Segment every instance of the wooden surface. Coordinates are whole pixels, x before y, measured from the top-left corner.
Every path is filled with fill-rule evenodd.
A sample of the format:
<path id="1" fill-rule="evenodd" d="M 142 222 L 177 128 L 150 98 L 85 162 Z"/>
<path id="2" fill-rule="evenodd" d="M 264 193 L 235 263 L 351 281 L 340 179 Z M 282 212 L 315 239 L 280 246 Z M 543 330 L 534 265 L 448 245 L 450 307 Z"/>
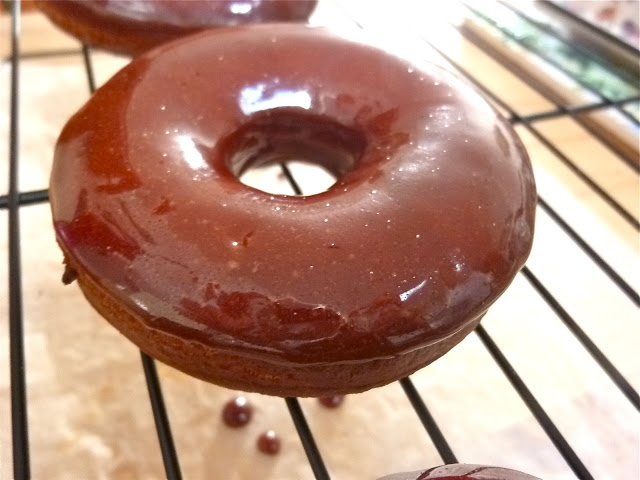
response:
<path id="1" fill-rule="evenodd" d="M 87 305 L 76 285 L 66 287 L 60 282 L 62 257 L 55 243 L 47 203 L 20 209 L 28 402 L 33 479 L 157 479 L 165 476 L 138 352 Z M 496 303 L 482 323 L 596 479 L 638 479 L 639 412 L 632 407 L 523 276 L 518 276 L 509 291 Z M 526 471 L 547 480 L 575 478 L 474 333 L 447 355 L 412 378 L 460 461 L 494 464 Z M 283 400 L 248 394 L 256 409 L 253 421 L 245 429 L 231 430 L 220 422 L 221 407 L 235 393 L 194 380 L 172 369 L 158 364 L 184 479 L 309 479 L 313 477 Z M 328 411 L 311 398 L 301 402 L 333 479 L 372 479 L 394 471 L 411 470 L 443 463 L 397 383 L 359 395 L 349 396 L 340 408 Z M 638 391 L 640 387 L 640 324 L 637 309 L 542 209 L 538 210 L 536 240 L 528 266 Z M 20 68 L 20 190 L 46 189 L 54 143 L 65 121 L 89 96 L 79 45 L 37 14 L 24 14 L 21 35 L 22 54 L 70 49 L 70 54 L 22 60 Z M 323 1 L 311 21 L 350 35 L 359 30 L 349 15 L 356 15 L 371 40 L 421 60 L 444 61 L 416 35 L 427 30 L 430 39 L 521 115 L 553 110 L 555 106 L 444 22 L 433 9 L 434 2 L 421 2 L 422 11 L 396 9 L 382 13 L 363 0 Z M 516 127 L 532 158 L 540 195 L 638 292 L 640 288 L 637 233 L 524 126 Z M 638 176 L 573 120 L 566 117 L 534 123 L 534 127 L 631 212 L 638 217 Z M 0 480 L 12 478 L 7 315 L 0 316 Z M 93 55 L 98 85 L 127 63 L 127 59 L 98 52 Z M 273 458 L 258 453 L 254 445 L 259 433 L 274 428 L 283 440 L 282 452 Z M 10 64 L 0 63 L 0 103 L 8 112 Z M 4 166 L 8 155 L 8 114 L 0 115 L 0 157 Z M 9 17 L 0 17 L 0 56 L 9 56 Z M 6 263 L 0 263 L 0 310 L 8 312 Z M 1 210 L 0 246 L 6 255 L 7 211 Z M 7 192 L 7 176 L 0 175 L 1 192 Z"/>

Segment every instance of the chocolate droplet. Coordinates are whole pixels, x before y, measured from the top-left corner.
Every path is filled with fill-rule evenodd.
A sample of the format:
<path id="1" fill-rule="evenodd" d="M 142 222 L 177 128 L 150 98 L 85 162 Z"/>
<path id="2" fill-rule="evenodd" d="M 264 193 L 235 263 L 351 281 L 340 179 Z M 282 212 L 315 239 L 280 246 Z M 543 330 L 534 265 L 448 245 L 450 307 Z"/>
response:
<path id="1" fill-rule="evenodd" d="M 268 430 L 262 434 L 258 437 L 257 446 L 259 450 L 263 453 L 270 455 L 274 455 L 279 452 L 281 447 L 281 443 L 279 438 L 276 433 L 272 430 Z"/>
<path id="2" fill-rule="evenodd" d="M 246 425 L 251 419 L 253 411 L 253 408 L 245 397 L 240 396 L 231 400 L 225 404 L 222 414 L 223 420 L 227 426 L 235 428 Z"/>
<path id="3" fill-rule="evenodd" d="M 77 271 L 73 269 L 67 265 L 65 265 L 65 269 L 63 274 L 62 277 L 62 282 L 66 285 L 68 285 L 77 279 Z"/>
<path id="4" fill-rule="evenodd" d="M 318 397 L 319 403 L 325 407 L 330 408 L 336 408 L 341 405 L 344 401 L 345 395 L 333 395 L 329 396 Z"/>

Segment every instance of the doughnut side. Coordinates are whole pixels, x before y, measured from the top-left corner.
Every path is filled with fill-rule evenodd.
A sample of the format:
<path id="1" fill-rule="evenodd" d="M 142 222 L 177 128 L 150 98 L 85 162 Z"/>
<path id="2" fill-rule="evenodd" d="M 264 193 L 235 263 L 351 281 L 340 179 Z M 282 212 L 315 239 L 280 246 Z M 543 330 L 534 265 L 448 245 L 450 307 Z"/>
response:
<path id="1" fill-rule="evenodd" d="M 83 2 L 59 0 L 41 0 L 36 3 L 37 8 L 47 16 L 51 22 L 83 43 L 93 47 L 103 48 L 114 53 L 133 56 L 137 55 L 159 44 L 188 33 L 192 30 L 176 26 L 168 26 L 152 22 L 142 22 L 113 17 L 95 10 Z"/>
<path id="2" fill-rule="evenodd" d="M 67 265 L 77 276 L 77 281 L 84 295 L 92 306 L 119 331 L 143 351 L 152 357 L 189 375 L 227 388 L 284 397 L 315 397 L 356 393 L 387 384 L 411 374 L 442 356 L 471 333 L 480 321 L 480 317 L 468 323 L 460 330 L 430 345 L 397 356 L 360 361 L 307 364 L 297 364 L 276 359 L 250 357 L 245 354 L 221 349 L 195 341 L 188 340 L 159 329 L 150 328 L 147 322 L 108 292 L 80 267 L 67 260 Z"/>

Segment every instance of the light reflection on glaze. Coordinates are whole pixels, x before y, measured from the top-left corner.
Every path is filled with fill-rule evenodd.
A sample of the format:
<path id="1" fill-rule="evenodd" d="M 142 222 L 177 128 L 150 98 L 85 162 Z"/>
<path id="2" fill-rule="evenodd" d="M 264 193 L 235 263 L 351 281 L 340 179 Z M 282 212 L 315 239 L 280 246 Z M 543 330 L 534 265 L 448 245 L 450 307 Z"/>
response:
<path id="1" fill-rule="evenodd" d="M 242 2 L 235 2 L 235 1 L 230 4 L 230 12 L 234 14 L 238 14 L 242 15 L 251 12 L 252 8 L 252 4 L 246 1 Z"/>
<path id="2" fill-rule="evenodd" d="M 191 169 L 198 171 L 207 168 L 207 165 L 202 155 L 197 149 L 194 140 L 185 135 L 177 135 L 175 138 L 182 153 L 185 161 Z"/>
<path id="3" fill-rule="evenodd" d="M 311 107 L 311 98 L 308 92 L 302 90 L 296 91 L 280 89 L 267 89 L 266 83 L 261 83 L 257 85 L 245 87 L 240 93 L 239 105 L 242 111 L 246 115 L 250 115 L 256 112 L 281 107 L 298 107 L 307 110 Z"/>
<path id="4" fill-rule="evenodd" d="M 66 126 L 57 145 L 50 193 L 56 232 L 71 268 L 100 282 L 101 287 L 129 306 L 139 320 L 152 327 L 222 350 L 236 351 L 241 344 L 245 355 L 301 363 L 345 362 L 392 357 L 441 341 L 480 317 L 510 283 L 531 248 L 535 191 L 530 165 L 513 133 L 469 87 L 436 67 L 418 68 L 366 46 L 345 45 L 342 39 L 312 29 L 280 26 L 277 30 L 259 27 L 209 32 L 140 57 L 112 79 Z M 307 197 L 269 195 L 241 184 L 233 174 L 266 157 L 276 162 L 280 155 L 306 155 L 339 178 L 325 193 Z M 437 116 L 445 112 L 455 128 L 445 127 Z M 380 72 L 389 88 L 382 88 L 378 76 L 361 72 Z M 419 77 L 437 78 L 438 89 Z M 309 62 L 309 51 L 321 61 Z M 457 135 L 470 141 L 449 141 Z M 454 88 L 458 96 L 446 96 Z"/>
<path id="5" fill-rule="evenodd" d="M 418 292 L 425 286 L 426 282 L 426 280 L 424 280 L 421 282 L 416 286 L 399 295 L 402 302 L 406 301 L 414 294 Z"/>

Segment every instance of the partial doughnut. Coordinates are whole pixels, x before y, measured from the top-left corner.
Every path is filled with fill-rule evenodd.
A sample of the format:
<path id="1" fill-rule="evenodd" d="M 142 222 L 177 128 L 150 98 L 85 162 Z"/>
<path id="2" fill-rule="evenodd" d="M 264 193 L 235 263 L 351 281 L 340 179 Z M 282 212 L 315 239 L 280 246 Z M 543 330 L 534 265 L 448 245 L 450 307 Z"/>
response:
<path id="1" fill-rule="evenodd" d="M 515 470 L 498 467 L 480 465 L 464 464 L 451 464 L 425 470 L 410 472 L 392 474 L 380 478 L 377 480 L 541 480 L 538 478 Z"/>
<path id="2" fill-rule="evenodd" d="M 87 45 L 126 55 L 135 56 L 160 44 L 206 28 L 266 22 L 306 22 L 317 4 L 316 0 L 114 0 L 36 0 L 37 7 L 55 24 Z"/>

